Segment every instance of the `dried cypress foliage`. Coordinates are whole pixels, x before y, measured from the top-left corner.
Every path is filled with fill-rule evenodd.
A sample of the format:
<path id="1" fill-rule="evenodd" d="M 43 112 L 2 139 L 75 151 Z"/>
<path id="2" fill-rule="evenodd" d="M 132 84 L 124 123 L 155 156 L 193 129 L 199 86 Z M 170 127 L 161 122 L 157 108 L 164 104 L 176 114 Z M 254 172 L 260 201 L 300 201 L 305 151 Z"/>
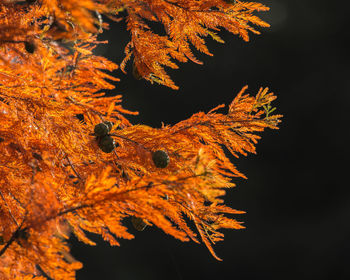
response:
<path id="1" fill-rule="evenodd" d="M 203 37 L 209 36 L 222 43 L 215 31 L 222 27 L 248 41 L 248 31 L 259 33 L 249 25 L 269 26 L 254 15 L 254 11 L 267 11 L 266 7 L 259 3 L 219 0 L 98 0 L 47 0 L 27 1 L 3 0 L 0 4 L 0 245 L 0 279 L 75 279 L 75 272 L 82 265 L 70 255 L 66 239 L 73 233 L 83 242 L 94 245 L 85 235 L 85 231 L 99 234 L 112 245 L 118 245 L 116 238 L 133 238 L 122 221 L 131 216 L 134 221 L 144 221 L 183 241 L 201 239 L 216 258 L 212 245 L 223 238 L 220 228 L 243 229 L 242 223 L 224 215 L 245 213 L 224 205 L 222 197 L 226 189 L 234 186 L 231 177 L 244 177 L 229 160 L 224 152 L 224 146 L 235 156 L 255 153 L 255 145 L 260 137 L 256 134 L 267 128 L 276 129 L 281 115 L 272 115 L 271 103 L 276 97 L 266 89 L 261 89 L 255 97 L 245 94 L 246 86 L 229 106 L 226 114 L 219 113 L 220 106 L 207 113 L 198 113 L 178 124 L 157 129 L 144 125 L 132 125 L 127 118 L 127 114 L 137 114 L 121 107 L 121 96 L 106 97 L 102 91 L 115 88 L 110 82 L 119 80 L 106 72 L 117 69 L 117 65 L 103 57 L 94 55 L 93 50 L 99 42 L 96 36 L 108 26 L 102 21 L 102 14 L 116 20 L 122 15 L 126 18 L 132 39 L 126 46 L 126 57 L 120 68 L 125 69 L 127 61 L 133 57 L 134 72 L 138 77 L 177 89 L 163 67 L 177 68 L 174 59 L 185 63 L 188 59 L 200 64 L 191 52 L 189 43 L 210 56 Z M 156 35 L 147 24 L 147 19 L 164 24 L 166 35 Z M 185 216 L 197 227 L 197 233 L 186 223 Z M 145 224 L 136 223 L 144 230 Z"/>

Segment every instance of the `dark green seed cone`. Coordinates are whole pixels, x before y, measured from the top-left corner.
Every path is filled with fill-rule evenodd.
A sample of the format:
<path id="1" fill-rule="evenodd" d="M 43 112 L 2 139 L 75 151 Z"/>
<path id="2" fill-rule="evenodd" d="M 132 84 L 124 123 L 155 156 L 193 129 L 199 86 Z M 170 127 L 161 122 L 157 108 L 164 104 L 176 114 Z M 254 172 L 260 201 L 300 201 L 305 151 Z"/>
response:
<path id="1" fill-rule="evenodd" d="M 97 136 L 103 137 L 107 135 L 109 132 L 108 126 L 104 123 L 100 123 L 96 125 L 95 124 L 94 130 L 94 134 Z"/>
<path id="2" fill-rule="evenodd" d="M 104 152 L 106 153 L 110 153 L 114 150 L 115 146 L 115 144 L 113 138 L 111 136 L 105 135 L 107 136 L 102 137 L 99 142 L 98 144 L 100 149 Z"/>
<path id="3" fill-rule="evenodd" d="M 36 48 L 35 44 L 32 42 L 30 42 L 26 41 L 25 43 L 24 41 L 24 46 L 26 51 L 31 54 L 33 54 Z"/>
<path id="4" fill-rule="evenodd" d="M 161 150 L 158 150 L 152 154 L 152 159 L 154 163 L 157 168 L 166 168 L 168 165 L 170 160 L 168 155 L 165 151 Z"/>
<path id="5" fill-rule="evenodd" d="M 147 226 L 147 225 L 142 218 L 136 217 L 133 216 L 131 220 L 133 225 L 135 229 L 139 231 L 143 231 Z"/>

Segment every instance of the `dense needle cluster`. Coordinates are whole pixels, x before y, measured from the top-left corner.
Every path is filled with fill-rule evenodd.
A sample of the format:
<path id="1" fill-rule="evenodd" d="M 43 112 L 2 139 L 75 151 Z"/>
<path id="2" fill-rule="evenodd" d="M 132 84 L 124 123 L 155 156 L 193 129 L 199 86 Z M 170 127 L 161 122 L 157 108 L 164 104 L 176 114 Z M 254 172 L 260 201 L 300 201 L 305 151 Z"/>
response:
<path id="1" fill-rule="evenodd" d="M 121 107 L 121 96 L 106 97 L 103 90 L 115 88 L 110 82 L 119 80 L 107 72 L 117 69 L 117 65 L 103 57 L 94 55 L 93 50 L 100 42 L 97 37 L 107 26 L 102 17 L 118 21 L 125 19 L 131 38 L 125 49 L 126 56 L 120 67 L 125 71 L 127 61 L 131 59 L 135 77 L 177 88 L 163 67 L 177 68 L 176 61 L 183 62 L 190 60 L 200 64 L 190 49 L 191 44 L 201 52 L 211 55 L 205 44 L 204 37 L 210 37 L 217 41 L 223 42 L 216 33 L 221 27 L 248 40 L 248 31 L 258 33 L 250 24 L 268 26 L 253 13 L 268 10 L 263 4 L 239 1 L 213 0 L 39 0 L 34 1 L 0 0 L 0 279 L 75 279 L 75 271 L 83 265 L 70 255 L 67 240 L 72 233 L 81 241 L 91 245 L 96 245 L 86 237 L 85 231 L 99 234 L 112 245 L 118 245 L 118 238 L 133 239 L 123 221 L 131 216 L 135 227 L 140 230 L 153 225 L 182 241 L 203 241 L 215 258 L 219 259 L 214 253 L 212 245 L 223 239 L 222 228 L 241 229 L 243 224 L 226 215 L 244 213 L 224 205 L 222 197 L 226 189 L 234 186 L 231 177 L 244 177 L 226 156 L 225 149 L 235 156 L 255 153 L 255 145 L 260 137 L 256 134 L 267 128 L 276 129 L 281 116 L 272 114 L 274 109 L 270 104 L 276 97 L 266 89 L 260 89 L 256 96 L 247 95 L 245 86 L 224 113 L 221 105 L 206 113 L 201 112 L 175 125 L 155 128 L 140 124 L 132 125 L 127 118 L 127 114 L 137 114 Z M 152 21 L 164 26 L 164 35 L 157 34 L 148 24 Z"/>

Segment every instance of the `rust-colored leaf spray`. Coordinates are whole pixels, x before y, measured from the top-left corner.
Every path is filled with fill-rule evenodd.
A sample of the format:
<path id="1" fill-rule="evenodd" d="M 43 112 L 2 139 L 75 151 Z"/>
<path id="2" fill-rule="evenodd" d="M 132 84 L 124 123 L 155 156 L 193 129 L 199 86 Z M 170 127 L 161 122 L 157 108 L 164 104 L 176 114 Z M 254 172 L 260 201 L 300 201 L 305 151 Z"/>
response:
<path id="1" fill-rule="evenodd" d="M 266 89 L 260 89 L 256 96 L 247 95 L 245 86 L 223 114 L 220 105 L 207 113 L 198 113 L 178 124 L 157 129 L 144 125 L 131 125 L 126 116 L 132 113 L 121 106 L 121 96 L 106 97 L 102 90 L 115 88 L 110 82 L 119 80 L 106 72 L 117 69 L 117 65 L 103 57 L 94 55 L 93 50 L 99 42 L 97 36 L 108 25 L 102 20 L 103 15 L 117 21 L 125 17 L 132 38 L 126 47 L 121 69 L 125 71 L 129 59 L 133 58 L 132 69 L 135 76 L 176 89 L 177 87 L 166 73 L 164 67 L 178 68 L 174 61 L 200 63 L 190 50 L 190 43 L 199 51 L 211 55 L 203 38 L 209 36 L 219 42 L 223 42 L 216 32 L 222 27 L 248 41 L 248 31 L 258 33 L 250 24 L 269 26 L 254 15 L 254 11 L 267 11 L 266 7 L 259 3 L 219 0 L 43 0 L 33 1 L 1 0 L 0 9 L 0 279 L 75 279 L 75 272 L 82 265 L 70 255 L 66 241 L 72 232 L 80 241 L 94 245 L 83 232 L 91 232 L 99 234 L 112 245 L 118 245 L 118 238 L 133 239 L 122 221 L 129 216 L 139 231 L 153 225 L 180 240 L 203 241 L 214 257 L 218 259 L 211 246 L 223 238 L 220 228 L 243 229 L 242 223 L 224 215 L 245 213 L 223 205 L 223 197 L 226 189 L 234 186 L 231 177 L 244 177 L 229 160 L 224 152 L 225 147 L 235 156 L 255 153 L 255 144 L 260 137 L 256 134 L 267 128 L 276 129 L 281 115 L 272 115 L 271 103 L 276 97 Z M 150 20 L 164 25 L 166 35 L 158 35 L 147 25 Z M 190 227 L 189 220 L 196 228 Z"/>

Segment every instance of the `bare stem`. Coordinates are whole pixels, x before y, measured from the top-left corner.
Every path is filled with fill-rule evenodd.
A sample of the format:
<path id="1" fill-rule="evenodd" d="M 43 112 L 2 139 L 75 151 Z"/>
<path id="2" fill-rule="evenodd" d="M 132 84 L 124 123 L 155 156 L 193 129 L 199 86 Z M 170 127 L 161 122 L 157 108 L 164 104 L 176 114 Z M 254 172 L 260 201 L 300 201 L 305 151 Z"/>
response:
<path id="1" fill-rule="evenodd" d="M 7 207 L 9 212 L 12 219 L 18 227 L 18 223 L 17 221 L 13 215 L 11 210 L 6 200 L 5 201 L 5 197 L 4 197 L 2 192 L 0 190 L 0 195 L 4 201 Z"/>

